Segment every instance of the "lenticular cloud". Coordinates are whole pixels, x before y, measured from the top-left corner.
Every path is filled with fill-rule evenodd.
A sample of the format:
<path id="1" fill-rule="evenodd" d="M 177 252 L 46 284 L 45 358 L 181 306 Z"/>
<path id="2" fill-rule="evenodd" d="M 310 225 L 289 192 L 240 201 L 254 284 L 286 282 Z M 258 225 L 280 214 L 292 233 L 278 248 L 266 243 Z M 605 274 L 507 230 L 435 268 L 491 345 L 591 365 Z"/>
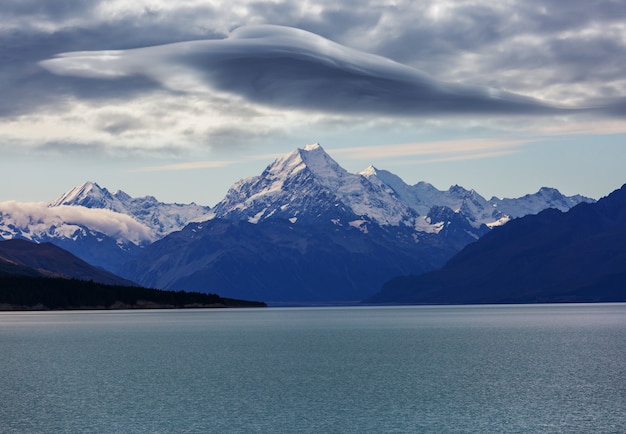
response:
<path id="1" fill-rule="evenodd" d="M 59 75 L 111 80 L 133 76 L 144 76 L 166 88 L 179 92 L 217 92 L 236 95 L 249 101 L 268 106 L 347 113 L 370 113 L 400 116 L 445 113 L 461 114 L 478 113 L 496 114 L 525 113 L 545 113 L 562 110 L 531 98 L 490 88 L 444 83 L 416 69 L 382 57 L 351 49 L 309 32 L 287 27 L 265 25 L 241 27 L 232 32 L 226 39 L 191 41 L 136 49 L 65 53 L 40 63 L 48 71 Z"/>

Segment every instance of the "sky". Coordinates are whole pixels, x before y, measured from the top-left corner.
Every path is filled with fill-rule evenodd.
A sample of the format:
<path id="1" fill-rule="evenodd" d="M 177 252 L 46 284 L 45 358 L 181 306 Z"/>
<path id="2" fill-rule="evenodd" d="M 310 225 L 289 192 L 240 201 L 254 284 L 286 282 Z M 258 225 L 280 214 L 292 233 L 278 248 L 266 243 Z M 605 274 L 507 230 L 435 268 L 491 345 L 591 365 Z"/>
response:
<path id="1" fill-rule="evenodd" d="M 346 170 L 357 173 L 370 165 L 396 173 L 409 185 L 425 180 L 443 191 L 456 183 L 487 197 L 518 197 L 549 185 L 568 195 L 581 194 L 598 199 L 626 183 L 626 0 L 509 0 L 496 2 L 475 0 L 359 0 L 189 1 L 3 0 L 0 10 L 0 201 L 47 202 L 87 180 L 137 197 L 151 195 L 163 201 L 214 206 L 239 179 L 260 174 L 276 157 L 317 142 Z"/>

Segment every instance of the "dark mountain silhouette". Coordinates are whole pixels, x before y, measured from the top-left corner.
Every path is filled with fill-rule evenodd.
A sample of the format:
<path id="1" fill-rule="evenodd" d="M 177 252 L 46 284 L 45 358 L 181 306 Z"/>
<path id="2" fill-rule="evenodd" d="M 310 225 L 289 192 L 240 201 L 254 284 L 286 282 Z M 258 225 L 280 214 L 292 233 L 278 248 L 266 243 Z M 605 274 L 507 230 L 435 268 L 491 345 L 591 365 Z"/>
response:
<path id="1" fill-rule="evenodd" d="M 106 284 L 132 286 L 137 284 L 129 280 L 124 279 L 111 273 L 93 266 L 65 250 L 50 243 L 36 243 L 19 239 L 0 241 L 0 260 L 6 263 L 29 268 L 38 272 L 41 276 L 70 278 L 96 282 Z"/>
<path id="2" fill-rule="evenodd" d="M 39 271 L 33 268 L 27 267 L 6 259 L 0 257 L 0 276 L 21 276 L 40 277 L 44 277 L 46 276 L 45 272 Z"/>
<path id="3" fill-rule="evenodd" d="M 383 227 L 373 224 L 358 228 L 333 224 L 303 225 L 293 224 L 287 220 L 271 219 L 255 224 L 221 219 L 214 219 L 206 222 L 190 224 L 180 232 L 174 233 L 147 247 L 126 269 L 123 275 L 137 280 L 141 285 L 171 289 L 185 289 L 203 292 L 216 292 L 230 297 L 278 302 L 317 303 L 356 302 L 374 293 L 393 275 L 428 271 L 442 264 L 455 252 L 452 247 L 435 234 L 421 234 L 420 241 L 416 243 L 415 232 L 409 227 Z"/>
<path id="4" fill-rule="evenodd" d="M 495 229 L 464 249 L 439 270 L 422 275 L 398 277 L 386 283 L 380 292 L 365 302 L 375 303 L 442 304 L 572 302 L 595 302 L 626 301 L 626 185 L 594 204 L 581 203 L 565 213 L 552 209 L 517 219 Z"/>
<path id="5" fill-rule="evenodd" d="M 83 309 L 160 308 L 221 307 L 260 307 L 266 304 L 259 302 L 252 302 L 221 297 L 215 294 L 179 291 L 166 291 L 141 287 L 129 281 L 89 265 L 68 252 L 49 243 L 39 244 L 17 239 L 0 242 L 0 310 Z"/>

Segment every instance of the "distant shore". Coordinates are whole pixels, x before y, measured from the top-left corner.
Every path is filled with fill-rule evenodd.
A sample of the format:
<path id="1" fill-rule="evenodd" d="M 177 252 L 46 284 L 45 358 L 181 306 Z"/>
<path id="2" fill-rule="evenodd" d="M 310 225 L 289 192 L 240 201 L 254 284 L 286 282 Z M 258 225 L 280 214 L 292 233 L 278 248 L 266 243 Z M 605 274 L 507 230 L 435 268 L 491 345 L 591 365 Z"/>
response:
<path id="1" fill-rule="evenodd" d="M 222 297 L 216 294 L 193 292 L 163 290 L 133 286 L 108 285 L 94 282 L 71 279 L 0 275 L 0 311 L 45 311 L 68 310 L 111 310 L 134 309 L 180 309 L 266 307 L 266 302 L 240 300 Z"/>
<path id="2" fill-rule="evenodd" d="M 208 304 L 201 304 L 197 303 L 181 305 L 162 304 L 140 300 L 138 303 L 132 305 L 124 303 L 115 303 L 110 306 L 71 306 L 50 308 L 42 304 L 32 305 L 29 306 L 0 303 L 0 312 L 13 312 L 26 311 L 30 312 L 45 311 L 73 311 L 78 310 L 82 311 L 99 310 L 141 310 L 194 309 L 209 309 L 232 308 L 250 308 L 267 307 L 267 304 L 261 302 L 242 305 L 227 305 L 222 303 Z"/>

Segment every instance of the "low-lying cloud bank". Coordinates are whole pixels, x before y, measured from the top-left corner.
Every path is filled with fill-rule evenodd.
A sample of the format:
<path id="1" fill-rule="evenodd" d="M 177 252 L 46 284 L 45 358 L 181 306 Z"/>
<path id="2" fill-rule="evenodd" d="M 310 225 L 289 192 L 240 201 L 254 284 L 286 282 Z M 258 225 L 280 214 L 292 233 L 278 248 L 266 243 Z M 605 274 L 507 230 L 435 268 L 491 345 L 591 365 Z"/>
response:
<path id="1" fill-rule="evenodd" d="M 57 75 L 102 80 L 120 80 L 140 76 L 147 78 L 174 92 L 234 94 L 248 101 L 267 106 L 340 113 L 372 114 L 409 116 L 427 114 L 546 114 L 571 110 L 521 95 L 492 88 L 442 82 L 419 70 L 383 57 L 348 48 L 317 35 L 300 29 L 270 25 L 243 26 L 232 32 L 226 39 L 191 41 L 128 50 L 73 52 L 40 62 L 40 66 Z"/>
<path id="2" fill-rule="evenodd" d="M 80 226 L 84 226 L 118 240 L 127 239 L 138 245 L 155 241 L 155 236 L 148 227 L 138 222 L 129 216 L 104 209 L 93 209 L 77 206 L 61 206 L 49 207 L 46 203 L 40 202 L 23 203 L 14 201 L 0 202 L 0 233 L 7 230 L 6 225 L 13 225 L 22 230 L 29 229 L 34 232 L 41 231 L 45 232 L 53 228 L 57 231 L 63 231 L 68 238 Z"/>

